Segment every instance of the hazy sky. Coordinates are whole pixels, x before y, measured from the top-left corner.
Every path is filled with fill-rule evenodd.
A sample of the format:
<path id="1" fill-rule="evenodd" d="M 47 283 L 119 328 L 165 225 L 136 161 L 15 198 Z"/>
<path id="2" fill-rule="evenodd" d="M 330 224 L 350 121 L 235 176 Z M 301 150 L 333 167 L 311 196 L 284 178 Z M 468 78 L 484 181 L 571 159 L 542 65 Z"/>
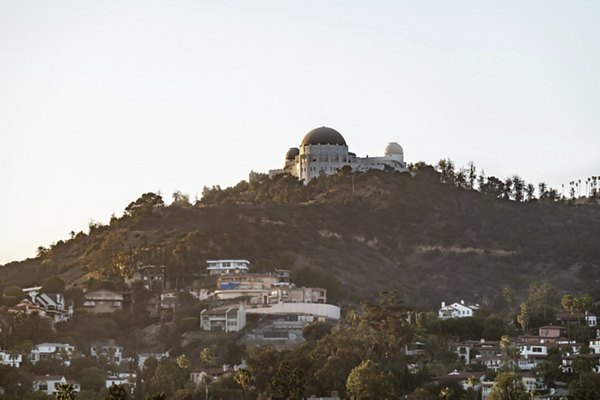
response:
<path id="1" fill-rule="evenodd" d="M 229 186 L 247 178 L 249 172 L 281 167 L 286 149 L 299 144 L 305 132 L 323 124 L 342 132 L 349 146 L 357 155 L 381 155 L 387 142 L 398 141 L 404 148 L 406 160 L 434 163 L 448 156 L 460 165 L 472 160 L 488 174 L 503 178 L 516 172 L 530 182 L 547 181 L 559 189 L 562 183 L 600 173 L 600 1 L 327 1 L 77 1 L 0 1 L 0 263 L 34 256 L 37 246 L 68 238 L 68 231 L 86 230 L 90 220 L 106 222 L 144 192 L 160 190 L 168 202 L 176 189 L 194 196 L 206 185 Z"/>

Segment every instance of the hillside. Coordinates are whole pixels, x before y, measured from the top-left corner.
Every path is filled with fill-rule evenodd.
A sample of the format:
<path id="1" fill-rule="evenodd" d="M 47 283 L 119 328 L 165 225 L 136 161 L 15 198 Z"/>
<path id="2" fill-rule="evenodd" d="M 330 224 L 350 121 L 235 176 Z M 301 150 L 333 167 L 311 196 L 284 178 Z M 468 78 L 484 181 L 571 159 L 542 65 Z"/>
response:
<path id="1" fill-rule="evenodd" d="M 469 300 L 497 308 L 501 306 L 500 291 L 505 285 L 522 294 L 532 281 L 549 281 L 561 290 L 600 296 L 600 206 L 596 203 L 575 205 L 571 202 L 516 202 L 441 183 L 438 174 L 430 167 L 422 167 L 416 175 L 388 172 L 351 173 L 344 170 L 335 176 L 317 178 L 306 187 L 288 176 L 271 180 L 255 175 L 251 183 L 241 182 L 233 188 L 205 188 L 202 200 L 193 206 L 182 200 L 165 207 L 159 195 L 147 194 L 129 205 L 121 218 L 113 218 L 108 226 L 91 226 L 88 234 L 80 233 L 69 240 L 41 250 L 40 257 L 0 267 L 0 283 L 4 287 L 14 284 L 22 287 L 40 282 L 47 276 L 58 275 L 70 285 L 80 285 L 89 278 L 114 277 L 115 271 L 125 275 L 137 262 L 168 265 L 170 280 L 181 286 L 191 273 L 204 271 L 206 258 L 244 258 L 252 261 L 254 271 L 267 271 L 276 268 L 293 268 L 297 284 L 326 286 L 333 302 L 357 302 L 385 290 L 397 290 L 413 305 L 434 306 L 441 301 Z"/>

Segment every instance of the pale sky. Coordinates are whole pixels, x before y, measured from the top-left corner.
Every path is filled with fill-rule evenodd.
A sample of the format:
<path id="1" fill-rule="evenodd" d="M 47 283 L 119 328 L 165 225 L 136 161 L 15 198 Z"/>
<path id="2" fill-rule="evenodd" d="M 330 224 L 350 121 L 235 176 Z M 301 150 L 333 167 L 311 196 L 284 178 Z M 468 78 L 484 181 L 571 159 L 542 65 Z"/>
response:
<path id="1" fill-rule="evenodd" d="M 560 190 L 560 184 L 600 173 L 600 1 L 422 1 L 282 1 L 8 1 L 0 0 L 0 264 L 34 256 L 37 247 L 67 238 L 70 231 L 86 230 L 91 219 L 105 224 L 113 213 L 120 217 L 125 206 L 145 192 L 160 190 L 168 202 L 176 189 L 195 197 L 205 185 L 229 186 L 247 178 L 251 170 L 264 172 L 281 167 L 286 149 L 298 145 L 306 132 L 323 124 L 339 130 L 357 156 L 381 155 L 387 142 L 396 141 L 403 145 L 407 162 L 425 161 L 431 163 L 450 156 L 459 166 L 470 161 L 501 178 L 517 173 L 530 182 L 547 181 Z"/>

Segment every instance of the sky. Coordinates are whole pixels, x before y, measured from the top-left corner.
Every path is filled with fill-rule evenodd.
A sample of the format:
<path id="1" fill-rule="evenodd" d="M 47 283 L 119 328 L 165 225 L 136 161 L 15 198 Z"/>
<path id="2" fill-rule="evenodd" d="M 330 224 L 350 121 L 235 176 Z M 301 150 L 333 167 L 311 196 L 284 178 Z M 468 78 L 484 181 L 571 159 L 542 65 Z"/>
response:
<path id="1" fill-rule="evenodd" d="M 36 248 L 69 238 L 69 232 L 87 231 L 90 221 L 105 223 L 145 192 L 161 192 L 168 203 L 176 189 L 195 198 L 205 185 L 229 186 L 246 179 L 251 170 L 263 172 L 282 166 L 286 149 L 298 146 L 307 131 L 325 125 L 339 130 L 357 156 L 381 156 L 387 143 L 395 141 L 403 146 L 406 161 L 435 163 L 448 156 L 460 166 L 472 161 L 487 174 L 503 178 L 517 173 L 529 183 L 547 182 L 560 191 L 561 184 L 600 173 L 600 1 L 425 1 L 282 0 L 264 1 L 120 1 L 0 1 L 0 264 L 35 256 Z"/>

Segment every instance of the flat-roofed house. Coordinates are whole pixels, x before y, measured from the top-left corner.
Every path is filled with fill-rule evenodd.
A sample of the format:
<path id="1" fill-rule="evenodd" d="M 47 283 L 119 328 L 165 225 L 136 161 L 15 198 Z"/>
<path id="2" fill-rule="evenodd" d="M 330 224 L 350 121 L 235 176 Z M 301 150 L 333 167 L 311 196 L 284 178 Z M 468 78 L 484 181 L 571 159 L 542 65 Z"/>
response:
<path id="1" fill-rule="evenodd" d="M 247 260 L 235 260 L 229 259 L 227 260 L 207 260 L 207 269 L 210 275 L 237 274 L 241 274 L 248 273 L 250 265 L 250 262 Z"/>
<path id="2" fill-rule="evenodd" d="M 84 302 L 83 307 L 88 311 L 94 313 L 111 313 L 123 309 L 124 297 L 122 293 L 108 290 L 100 290 L 96 291 L 90 292 L 84 294 Z"/>
<path id="3" fill-rule="evenodd" d="M 246 321 L 246 308 L 241 304 L 236 306 L 225 306 L 216 308 L 209 310 L 206 309 L 201 312 L 200 320 L 202 329 L 210 331 L 221 330 L 225 332 L 235 332 L 240 331 L 245 327 Z"/>

